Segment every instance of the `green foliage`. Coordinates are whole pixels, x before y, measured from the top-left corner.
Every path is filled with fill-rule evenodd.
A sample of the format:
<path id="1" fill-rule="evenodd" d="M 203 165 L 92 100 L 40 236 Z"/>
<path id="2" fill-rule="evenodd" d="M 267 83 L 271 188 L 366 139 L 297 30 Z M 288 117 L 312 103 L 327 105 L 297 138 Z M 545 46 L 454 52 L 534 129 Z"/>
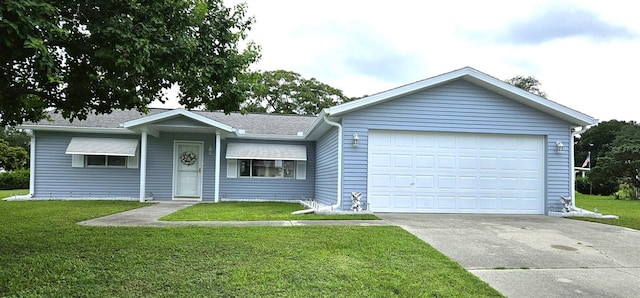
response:
<path id="1" fill-rule="evenodd" d="M 499 293 L 427 244 L 398 227 L 331 226 L 267 227 L 197 227 L 189 226 L 166 228 L 140 227 L 96 227 L 80 226 L 76 222 L 143 206 L 134 202 L 96 201 L 0 202 L 0 296 L 17 297 L 291 297 L 500 297 Z"/>
<path id="2" fill-rule="evenodd" d="M 625 183 L 624 183 L 619 186 L 618 191 L 614 193 L 613 198 L 619 200 L 637 200 L 638 196 L 636 188 L 629 185 Z"/>
<path id="3" fill-rule="evenodd" d="M 589 153 L 591 150 L 591 167 L 596 167 L 600 157 L 604 156 L 609 151 L 614 140 L 623 127 L 633 125 L 633 122 L 629 122 L 614 120 L 600 122 L 596 125 L 591 127 L 584 132 L 580 134 L 580 138 L 576 140 L 575 148 L 575 157 L 574 161 L 576 166 L 581 166 Z"/>
<path id="4" fill-rule="evenodd" d="M 603 223 L 613 225 L 621 226 L 633 229 L 640 230 L 640 200 L 616 200 L 609 196 L 602 196 L 590 195 L 576 194 L 576 206 L 589 210 L 594 210 L 594 208 L 598 208 L 598 212 L 604 214 L 610 214 L 619 216 L 619 219 L 607 219 L 585 218 L 574 218 L 582 220 Z"/>
<path id="5" fill-rule="evenodd" d="M 65 0 L 52 2 L 41 0 L 5 0 L 0 6 L 0 107 L 3 112 L 1 124 L 19 124 L 25 121 L 38 121 L 46 117 L 46 109 L 53 108 L 69 119 L 85 119 L 89 113 L 109 113 L 114 109 L 137 109 L 144 113 L 149 103 L 157 99 L 163 101 L 166 88 L 179 85 L 179 103 L 188 108 L 203 107 L 210 110 L 238 111 L 243 91 L 236 83 L 241 74 L 259 57 L 259 48 L 251 42 L 242 50 L 239 46 L 253 22 L 253 18 L 246 18 L 246 4 L 240 4 L 231 8 L 225 7 L 222 0 L 107 1 Z"/>
<path id="6" fill-rule="evenodd" d="M 166 216 L 161 220 L 176 221 L 258 221 L 281 220 L 376 220 L 380 218 L 372 214 L 323 215 L 309 214 L 304 214 L 292 215 L 291 212 L 304 209 L 300 204 L 296 203 L 270 202 L 224 202 L 215 204 L 205 203 L 197 204 Z"/>
<path id="7" fill-rule="evenodd" d="M 612 181 L 627 184 L 635 188 L 640 187 L 640 126 L 633 122 L 622 126 L 615 136 L 611 143 L 602 147 L 608 149 L 604 153 L 599 155 L 598 162 L 589 173 L 589 177 L 594 184 L 606 183 Z"/>
<path id="8" fill-rule="evenodd" d="M 21 147 L 17 147 L 11 146 L 4 140 L 0 139 L 0 168 L 9 171 L 24 169 L 26 167 L 29 157 L 29 155 L 25 149 Z"/>
<path id="9" fill-rule="evenodd" d="M 29 170 L 15 170 L 17 171 L 0 172 L 0 190 L 29 189 L 30 174 Z"/>
<path id="10" fill-rule="evenodd" d="M 246 99 L 241 105 L 244 112 L 272 113 L 286 114 L 317 115 L 325 108 L 337 105 L 351 100 L 343 94 L 341 90 L 332 87 L 319 81 L 315 78 L 307 79 L 303 78 L 300 74 L 294 72 L 282 70 L 274 71 L 258 71 L 245 76 L 241 83 L 247 91 L 245 95 Z"/>
<path id="11" fill-rule="evenodd" d="M 515 77 L 505 80 L 505 82 L 541 97 L 546 98 L 547 94 L 539 88 L 541 84 L 534 76 L 529 76 L 525 77 L 520 75 L 515 76 Z"/>

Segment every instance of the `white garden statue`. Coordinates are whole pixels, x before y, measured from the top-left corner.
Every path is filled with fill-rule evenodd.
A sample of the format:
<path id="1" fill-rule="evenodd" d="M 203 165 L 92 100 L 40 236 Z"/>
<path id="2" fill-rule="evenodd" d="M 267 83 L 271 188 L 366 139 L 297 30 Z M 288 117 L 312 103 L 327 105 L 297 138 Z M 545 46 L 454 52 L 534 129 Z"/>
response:
<path id="1" fill-rule="evenodd" d="M 362 195 L 361 192 L 351 192 L 352 203 L 351 208 L 352 211 L 362 211 L 361 204 L 361 199 Z"/>

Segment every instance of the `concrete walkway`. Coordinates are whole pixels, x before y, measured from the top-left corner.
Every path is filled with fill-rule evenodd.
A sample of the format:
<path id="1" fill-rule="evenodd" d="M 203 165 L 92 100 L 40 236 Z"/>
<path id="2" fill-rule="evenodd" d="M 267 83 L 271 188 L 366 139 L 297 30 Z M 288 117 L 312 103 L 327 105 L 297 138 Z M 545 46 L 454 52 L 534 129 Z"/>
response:
<path id="1" fill-rule="evenodd" d="M 160 221 L 158 219 L 167 215 L 196 204 L 198 202 L 158 202 L 149 206 L 135 209 L 107 216 L 80 222 L 77 224 L 92 226 L 140 226 L 157 227 L 180 226 L 296 226 L 325 225 L 323 226 L 338 225 L 373 226 L 387 226 L 391 224 L 383 220 L 291 220 L 269 221 Z"/>

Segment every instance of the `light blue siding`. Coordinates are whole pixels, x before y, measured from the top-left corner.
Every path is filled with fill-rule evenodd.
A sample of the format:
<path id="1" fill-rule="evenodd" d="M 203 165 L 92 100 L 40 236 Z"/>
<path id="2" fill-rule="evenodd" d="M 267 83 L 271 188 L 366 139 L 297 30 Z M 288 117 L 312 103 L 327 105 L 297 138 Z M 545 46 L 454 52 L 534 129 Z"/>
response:
<path id="1" fill-rule="evenodd" d="M 139 135 L 107 135 L 36 132 L 37 144 L 36 150 L 35 197 L 139 197 L 139 169 L 119 168 L 71 168 L 71 155 L 65 154 L 65 150 L 73 136 L 92 137 L 139 138 Z M 153 196 L 154 200 L 171 200 L 173 192 L 174 145 L 175 141 L 199 141 L 203 143 L 204 154 L 203 161 L 202 198 L 206 201 L 214 201 L 215 181 L 215 134 L 161 132 L 160 137 L 148 136 L 147 171 L 147 180 L 146 187 L 147 195 Z M 313 198 L 315 189 L 315 142 L 303 142 L 307 149 L 306 180 L 290 179 L 226 178 L 226 142 L 291 143 L 290 142 L 239 140 L 230 139 L 222 141 L 221 154 L 220 197 L 232 199 L 285 200 Z M 212 155 L 207 154 L 210 146 L 212 150 Z"/>
<path id="2" fill-rule="evenodd" d="M 258 178 L 245 177 L 231 178 L 227 178 L 227 160 L 225 159 L 227 143 L 258 143 L 281 144 L 294 144 L 291 142 L 252 140 L 228 139 L 223 142 L 221 149 L 221 164 L 220 195 L 221 199 L 266 200 L 297 200 L 310 198 L 314 198 L 315 182 L 315 154 L 316 150 L 314 142 L 299 142 L 295 144 L 303 144 L 307 147 L 306 179 L 302 180 L 296 179 L 280 179 Z M 230 169 L 234 171 L 237 169 Z"/>
<path id="3" fill-rule="evenodd" d="M 544 136 L 546 144 L 545 159 L 546 211 L 560 209 L 559 197 L 569 195 L 570 187 L 569 155 L 568 150 L 561 153 L 556 151 L 556 140 L 570 146 L 571 142 L 570 124 L 559 119 L 509 99 L 463 80 L 457 80 L 449 83 L 346 114 L 342 119 L 344 141 L 343 178 L 343 209 L 349 209 L 351 191 L 362 192 L 365 199 L 367 188 L 367 153 L 368 133 L 370 129 L 446 132 L 486 133 L 532 135 Z M 352 137 L 355 132 L 359 135 L 360 146 L 352 147 Z"/>
<path id="4" fill-rule="evenodd" d="M 34 197 L 43 198 L 70 197 L 139 197 L 139 169 L 127 168 L 97 168 L 93 167 L 77 168 L 71 167 L 72 155 L 65 154 L 66 149 L 72 137 L 96 137 L 127 138 L 138 139 L 138 135 L 112 135 L 72 134 L 60 132 L 49 132 L 35 131 L 36 141 L 35 176 Z"/>
<path id="5" fill-rule="evenodd" d="M 326 205 L 335 204 L 337 200 L 336 195 L 337 191 L 338 149 L 338 128 L 334 128 L 322 136 L 316 143 L 316 150 L 317 154 L 316 159 L 316 171 L 315 194 L 315 199 L 319 202 Z"/>

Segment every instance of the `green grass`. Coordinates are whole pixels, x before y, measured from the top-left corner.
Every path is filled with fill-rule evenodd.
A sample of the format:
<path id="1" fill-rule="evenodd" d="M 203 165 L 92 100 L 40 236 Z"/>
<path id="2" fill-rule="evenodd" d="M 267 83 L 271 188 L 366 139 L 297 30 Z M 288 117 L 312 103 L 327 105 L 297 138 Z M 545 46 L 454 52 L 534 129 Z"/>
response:
<path id="1" fill-rule="evenodd" d="M 398 227 L 331 226 L 271 227 L 97 227 L 79 226 L 76 222 L 142 206 L 134 202 L 94 201 L 68 201 L 10 202 L 2 201 L 0 207 L 0 297 L 79 297 L 385 297 L 494 297 L 500 294 L 431 247 Z"/>
<path id="2" fill-rule="evenodd" d="M 604 219 L 582 218 L 576 218 L 583 220 L 608 224 L 627 227 L 633 229 L 640 230 L 640 200 L 615 200 L 610 196 L 605 196 L 587 195 L 576 193 L 576 206 L 592 212 L 597 206 L 598 210 L 598 213 L 615 215 L 619 216 L 619 219 Z"/>
<path id="3" fill-rule="evenodd" d="M 29 193 L 29 189 L 15 189 L 11 190 L 0 190 L 0 199 L 2 199 L 6 198 L 10 196 L 17 195 L 25 195 Z"/>
<path id="4" fill-rule="evenodd" d="M 272 202 L 223 202 L 221 203 L 203 203 L 197 204 L 161 218 L 161 220 L 174 221 L 258 221 L 281 220 L 376 220 L 380 218 L 372 214 L 359 214 L 325 215 L 306 214 L 292 215 L 291 212 L 304 209 L 300 204 L 294 203 Z"/>

